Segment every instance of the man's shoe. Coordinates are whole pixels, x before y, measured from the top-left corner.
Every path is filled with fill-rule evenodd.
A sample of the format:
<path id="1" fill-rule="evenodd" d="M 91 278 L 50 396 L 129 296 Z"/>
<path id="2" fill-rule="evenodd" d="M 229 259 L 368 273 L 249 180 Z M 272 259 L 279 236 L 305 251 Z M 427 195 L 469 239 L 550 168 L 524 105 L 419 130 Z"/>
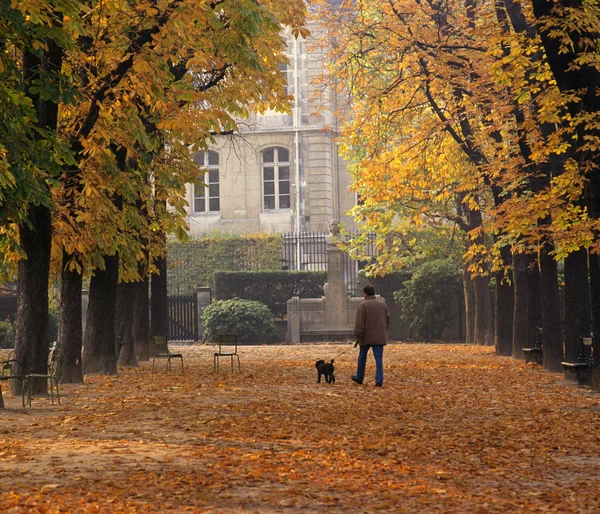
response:
<path id="1" fill-rule="evenodd" d="M 382 382 L 378 382 L 374 385 L 376 385 L 376 387 L 382 387 Z"/>
<path id="2" fill-rule="evenodd" d="M 357 384 L 359 384 L 359 385 L 363 383 L 363 381 L 358 379 L 356 376 L 352 376 L 351 379 L 351 380 Z"/>

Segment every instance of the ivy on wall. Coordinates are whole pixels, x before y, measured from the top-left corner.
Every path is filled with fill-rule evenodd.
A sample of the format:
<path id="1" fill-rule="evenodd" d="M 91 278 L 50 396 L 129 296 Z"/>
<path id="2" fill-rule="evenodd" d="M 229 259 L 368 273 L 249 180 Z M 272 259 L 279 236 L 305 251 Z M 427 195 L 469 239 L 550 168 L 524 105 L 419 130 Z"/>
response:
<path id="1" fill-rule="evenodd" d="M 169 241 L 167 247 L 168 272 L 167 277 L 168 295 L 187 295 L 195 293 L 197 286 L 206 286 L 214 288 L 213 274 L 217 271 L 265 270 L 281 270 L 282 240 L 280 235 L 266 234 L 261 233 L 242 235 L 217 233 L 190 239 L 187 243 L 175 241 Z"/>

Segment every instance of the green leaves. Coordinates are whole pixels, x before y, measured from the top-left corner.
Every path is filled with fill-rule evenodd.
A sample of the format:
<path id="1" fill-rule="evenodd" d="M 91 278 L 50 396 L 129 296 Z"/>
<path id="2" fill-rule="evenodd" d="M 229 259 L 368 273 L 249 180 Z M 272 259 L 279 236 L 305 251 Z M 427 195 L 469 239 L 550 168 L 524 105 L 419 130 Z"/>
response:
<path id="1" fill-rule="evenodd" d="M 448 326 L 454 316 L 453 305 L 461 295 L 461 275 L 455 264 L 447 261 L 431 261 L 423 264 L 415 270 L 410 280 L 405 281 L 401 290 L 394 292 L 394 299 L 400 306 L 402 310 L 402 319 L 409 324 L 417 336 L 423 337 L 427 340 L 440 339 L 442 331 Z"/>
<path id="2" fill-rule="evenodd" d="M 273 343 L 279 341 L 279 335 L 275 327 L 273 315 L 265 305 L 257 301 L 237 299 L 215 301 L 203 310 L 201 323 L 204 328 L 204 340 L 208 342 L 215 341 L 219 334 L 237 334 L 239 342 L 266 342 Z"/>

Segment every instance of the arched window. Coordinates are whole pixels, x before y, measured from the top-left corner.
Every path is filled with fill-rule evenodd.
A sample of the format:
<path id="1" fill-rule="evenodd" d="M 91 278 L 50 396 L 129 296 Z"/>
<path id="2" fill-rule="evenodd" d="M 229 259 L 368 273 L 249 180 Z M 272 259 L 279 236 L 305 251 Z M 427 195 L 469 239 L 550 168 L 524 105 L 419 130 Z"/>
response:
<path id="1" fill-rule="evenodd" d="M 196 154 L 194 162 L 206 172 L 200 173 L 199 180 L 204 184 L 194 184 L 194 194 L 193 205 L 195 213 L 212 212 L 220 212 L 219 168 L 219 154 L 214 151 L 207 151 Z"/>
<path id="2" fill-rule="evenodd" d="M 263 206 L 264 210 L 289 209 L 291 205 L 290 198 L 290 154 L 288 149 L 281 147 L 271 147 L 262 151 L 261 156 L 261 168 L 263 183 Z"/>

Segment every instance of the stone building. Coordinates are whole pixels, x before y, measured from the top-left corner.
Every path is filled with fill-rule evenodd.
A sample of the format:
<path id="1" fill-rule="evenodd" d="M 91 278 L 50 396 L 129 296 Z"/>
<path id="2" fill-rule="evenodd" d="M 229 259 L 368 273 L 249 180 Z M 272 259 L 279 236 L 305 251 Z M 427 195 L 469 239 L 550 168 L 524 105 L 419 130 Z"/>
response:
<path id="1" fill-rule="evenodd" d="M 210 150 L 196 156 L 197 163 L 208 170 L 205 177 L 206 187 L 187 185 L 187 196 L 189 207 L 188 223 L 191 236 L 215 231 L 241 233 L 266 232 L 325 232 L 331 218 L 339 219 L 347 226 L 352 226 L 352 221 L 345 213 L 355 205 L 356 195 L 349 190 L 351 182 L 346 163 L 338 154 L 336 142 L 339 126 L 335 114 L 337 107 L 334 96 L 330 94 L 326 101 L 314 99 L 315 81 L 322 71 L 324 55 L 321 50 L 312 46 L 310 41 L 296 40 L 291 34 L 284 32 L 288 45 L 289 65 L 282 69 L 287 78 L 289 95 L 294 97 L 293 111 L 290 115 L 270 112 L 240 122 L 240 132 L 234 136 L 221 136 Z"/>

